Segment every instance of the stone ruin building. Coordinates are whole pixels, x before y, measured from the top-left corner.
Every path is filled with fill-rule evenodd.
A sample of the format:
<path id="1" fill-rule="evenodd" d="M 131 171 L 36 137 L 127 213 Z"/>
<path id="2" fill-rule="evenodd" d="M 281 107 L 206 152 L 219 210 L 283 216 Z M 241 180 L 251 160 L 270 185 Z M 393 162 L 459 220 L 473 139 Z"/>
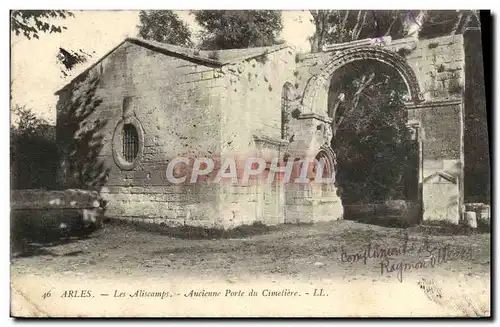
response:
<path id="1" fill-rule="evenodd" d="M 107 216 L 172 226 L 181 225 L 228 228 L 258 222 L 269 224 L 324 221 L 342 219 L 345 211 L 335 185 L 283 185 L 277 184 L 231 185 L 202 183 L 187 185 L 168 185 L 164 179 L 166 163 L 178 156 L 207 157 L 223 157 L 248 153 L 259 154 L 264 157 L 323 158 L 327 163 L 329 175 L 334 176 L 335 154 L 330 144 L 333 136 L 331 124 L 336 113 L 328 109 L 329 96 L 338 96 L 333 89 L 348 68 L 381 65 L 395 72 L 407 87 L 408 128 L 414 131 L 415 142 L 419 143 L 418 180 L 420 211 L 416 222 L 437 219 L 458 223 L 464 208 L 465 165 L 467 161 L 464 149 L 464 117 L 466 110 L 480 105 L 468 90 L 479 86 L 468 77 L 483 66 L 472 59 L 481 51 L 479 31 L 472 31 L 431 39 L 370 39 L 326 46 L 321 52 L 303 54 L 286 45 L 258 48 L 212 51 L 202 51 L 133 38 L 126 39 L 58 92 L 57 141 L 65 157 L 61 166 L 61 179 L 67 187 L 71 186 L 72 151 L 65 148 L 75 136 L 73 119 L 80 118 L 79 129 L 93 130 L 99 143 L 95 154 L 105 181 L 100 193 L 107 201 Z M 99 99 L 91 111 L 83 113 L 86 96 Z M 93 90 L 80 88 L 91 80 L 96 80 Z"/>

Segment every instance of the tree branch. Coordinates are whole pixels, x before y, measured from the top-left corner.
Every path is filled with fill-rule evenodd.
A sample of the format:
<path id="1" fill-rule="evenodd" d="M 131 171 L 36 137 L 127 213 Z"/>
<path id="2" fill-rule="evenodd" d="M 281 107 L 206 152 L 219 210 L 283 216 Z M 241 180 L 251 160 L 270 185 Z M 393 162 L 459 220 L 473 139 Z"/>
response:
<path id="1" fill-rule="evenodd" d="M 395 17 L 394 19 L 389 26 L 385 34 L 383 35 L 386 36 L 390 35 L 391 29 L 392 31 L 392 28 L 395 23 L 400 17 L 400 15 L 398 11 L 395 12 Z"/>
<path id="2" fill-rule="evenodd" d="M 362 10 L 359 10 L 358 13 L 355 26 L 354 27 L 352 31 L 351 32 L 351 40 L 355 40 L 355 34 L 357 29 L 360 22 Z"/>

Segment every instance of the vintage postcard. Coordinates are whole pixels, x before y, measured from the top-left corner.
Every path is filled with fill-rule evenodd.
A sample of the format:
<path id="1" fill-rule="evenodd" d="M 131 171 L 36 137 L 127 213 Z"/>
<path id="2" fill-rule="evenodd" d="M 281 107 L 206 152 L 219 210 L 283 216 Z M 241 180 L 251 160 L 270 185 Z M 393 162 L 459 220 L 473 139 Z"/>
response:
<path id="1" fill-rule="evenodd" d="M 10 257 L 11 313 L 12 317 L 491 317 L 491 218 L 489 141 L 488 134 L 489 86 L 485 79 L 488 36 L 483 35 L 490 13 L 472 10 L 331 10 L 137 10 L 133 11 L 11 10 L 10 176 L 11 180 Z"/>

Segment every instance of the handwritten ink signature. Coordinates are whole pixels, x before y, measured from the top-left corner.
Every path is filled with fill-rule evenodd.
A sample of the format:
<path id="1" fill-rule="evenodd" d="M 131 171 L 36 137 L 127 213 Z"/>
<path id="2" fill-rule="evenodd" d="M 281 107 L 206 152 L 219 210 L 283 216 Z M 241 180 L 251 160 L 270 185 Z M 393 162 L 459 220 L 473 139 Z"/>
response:
<path id="1" fill-rule="evenodd" d="M 432 246 L 427 236 L 419 247 L 414 245 L 410 247 L 408 243 L 408 236 L 406 235 L 402 245 L 383 247 L 369 242 L 362 250 L 355 253 L 349 253 L 342 247 L 340 253 L 340 258 L 341 262 L 350 264 L 359 263 L 367 264 L 369 260 L 379 260 L 380 270 L 381 275 L 396 273 L 397 278 L 399 282 L 403 283 L 403 274 L 406 272 L 424 269 L 432 269 L 452 261 L 471 261 L 473 257 L 472 252 L 472 248 L 452 248 L 448 245 L 438 245 Z M 416 255 L 418 258 L 409 258 L 408 255 Z"/>

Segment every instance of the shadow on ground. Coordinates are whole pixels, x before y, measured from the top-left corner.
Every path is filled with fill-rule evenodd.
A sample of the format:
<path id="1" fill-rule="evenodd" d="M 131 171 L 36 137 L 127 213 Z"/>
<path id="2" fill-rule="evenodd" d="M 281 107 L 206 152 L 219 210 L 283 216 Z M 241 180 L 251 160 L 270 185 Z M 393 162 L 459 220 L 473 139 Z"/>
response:
<path id="1" fill-rule="evenodd" d="M 269 226 L 260 222 L 256 222 L 250 225 L 244 225 L 229 229 L 215 228 L 208 228 L 184 225 L 185 226 L 168 226 L 163 223 L 159 224 L 155 224 L 142 222 L 132 222 L 120 219 L 108 218 L 106 222 L 109 225 L 116 225 L 133 226 L 138 231 L 146 231 L 165 236 L 182 239 L 200 240 L 203 239 L 219 239 L 242 238 L 247 238 L 256 235 L 265 234 L 276 230 L 277 226 Z"/>
<path id="2" fill-rule="evenodd" d="M 92 238 L 92 235 L 96 229 L 80 227 L 64 231 L 53 228 L 20 228 L 16 230 L 11 230 L 11 258 L 28 257 L 45 255 L 50 256 L 60 256 L 49 249 L 53 247 L 67 244 L 81 240 Z M 73 256 L 84 252 L 82 251 L 77 251 L 64 254 L 64 256 Z"/>

